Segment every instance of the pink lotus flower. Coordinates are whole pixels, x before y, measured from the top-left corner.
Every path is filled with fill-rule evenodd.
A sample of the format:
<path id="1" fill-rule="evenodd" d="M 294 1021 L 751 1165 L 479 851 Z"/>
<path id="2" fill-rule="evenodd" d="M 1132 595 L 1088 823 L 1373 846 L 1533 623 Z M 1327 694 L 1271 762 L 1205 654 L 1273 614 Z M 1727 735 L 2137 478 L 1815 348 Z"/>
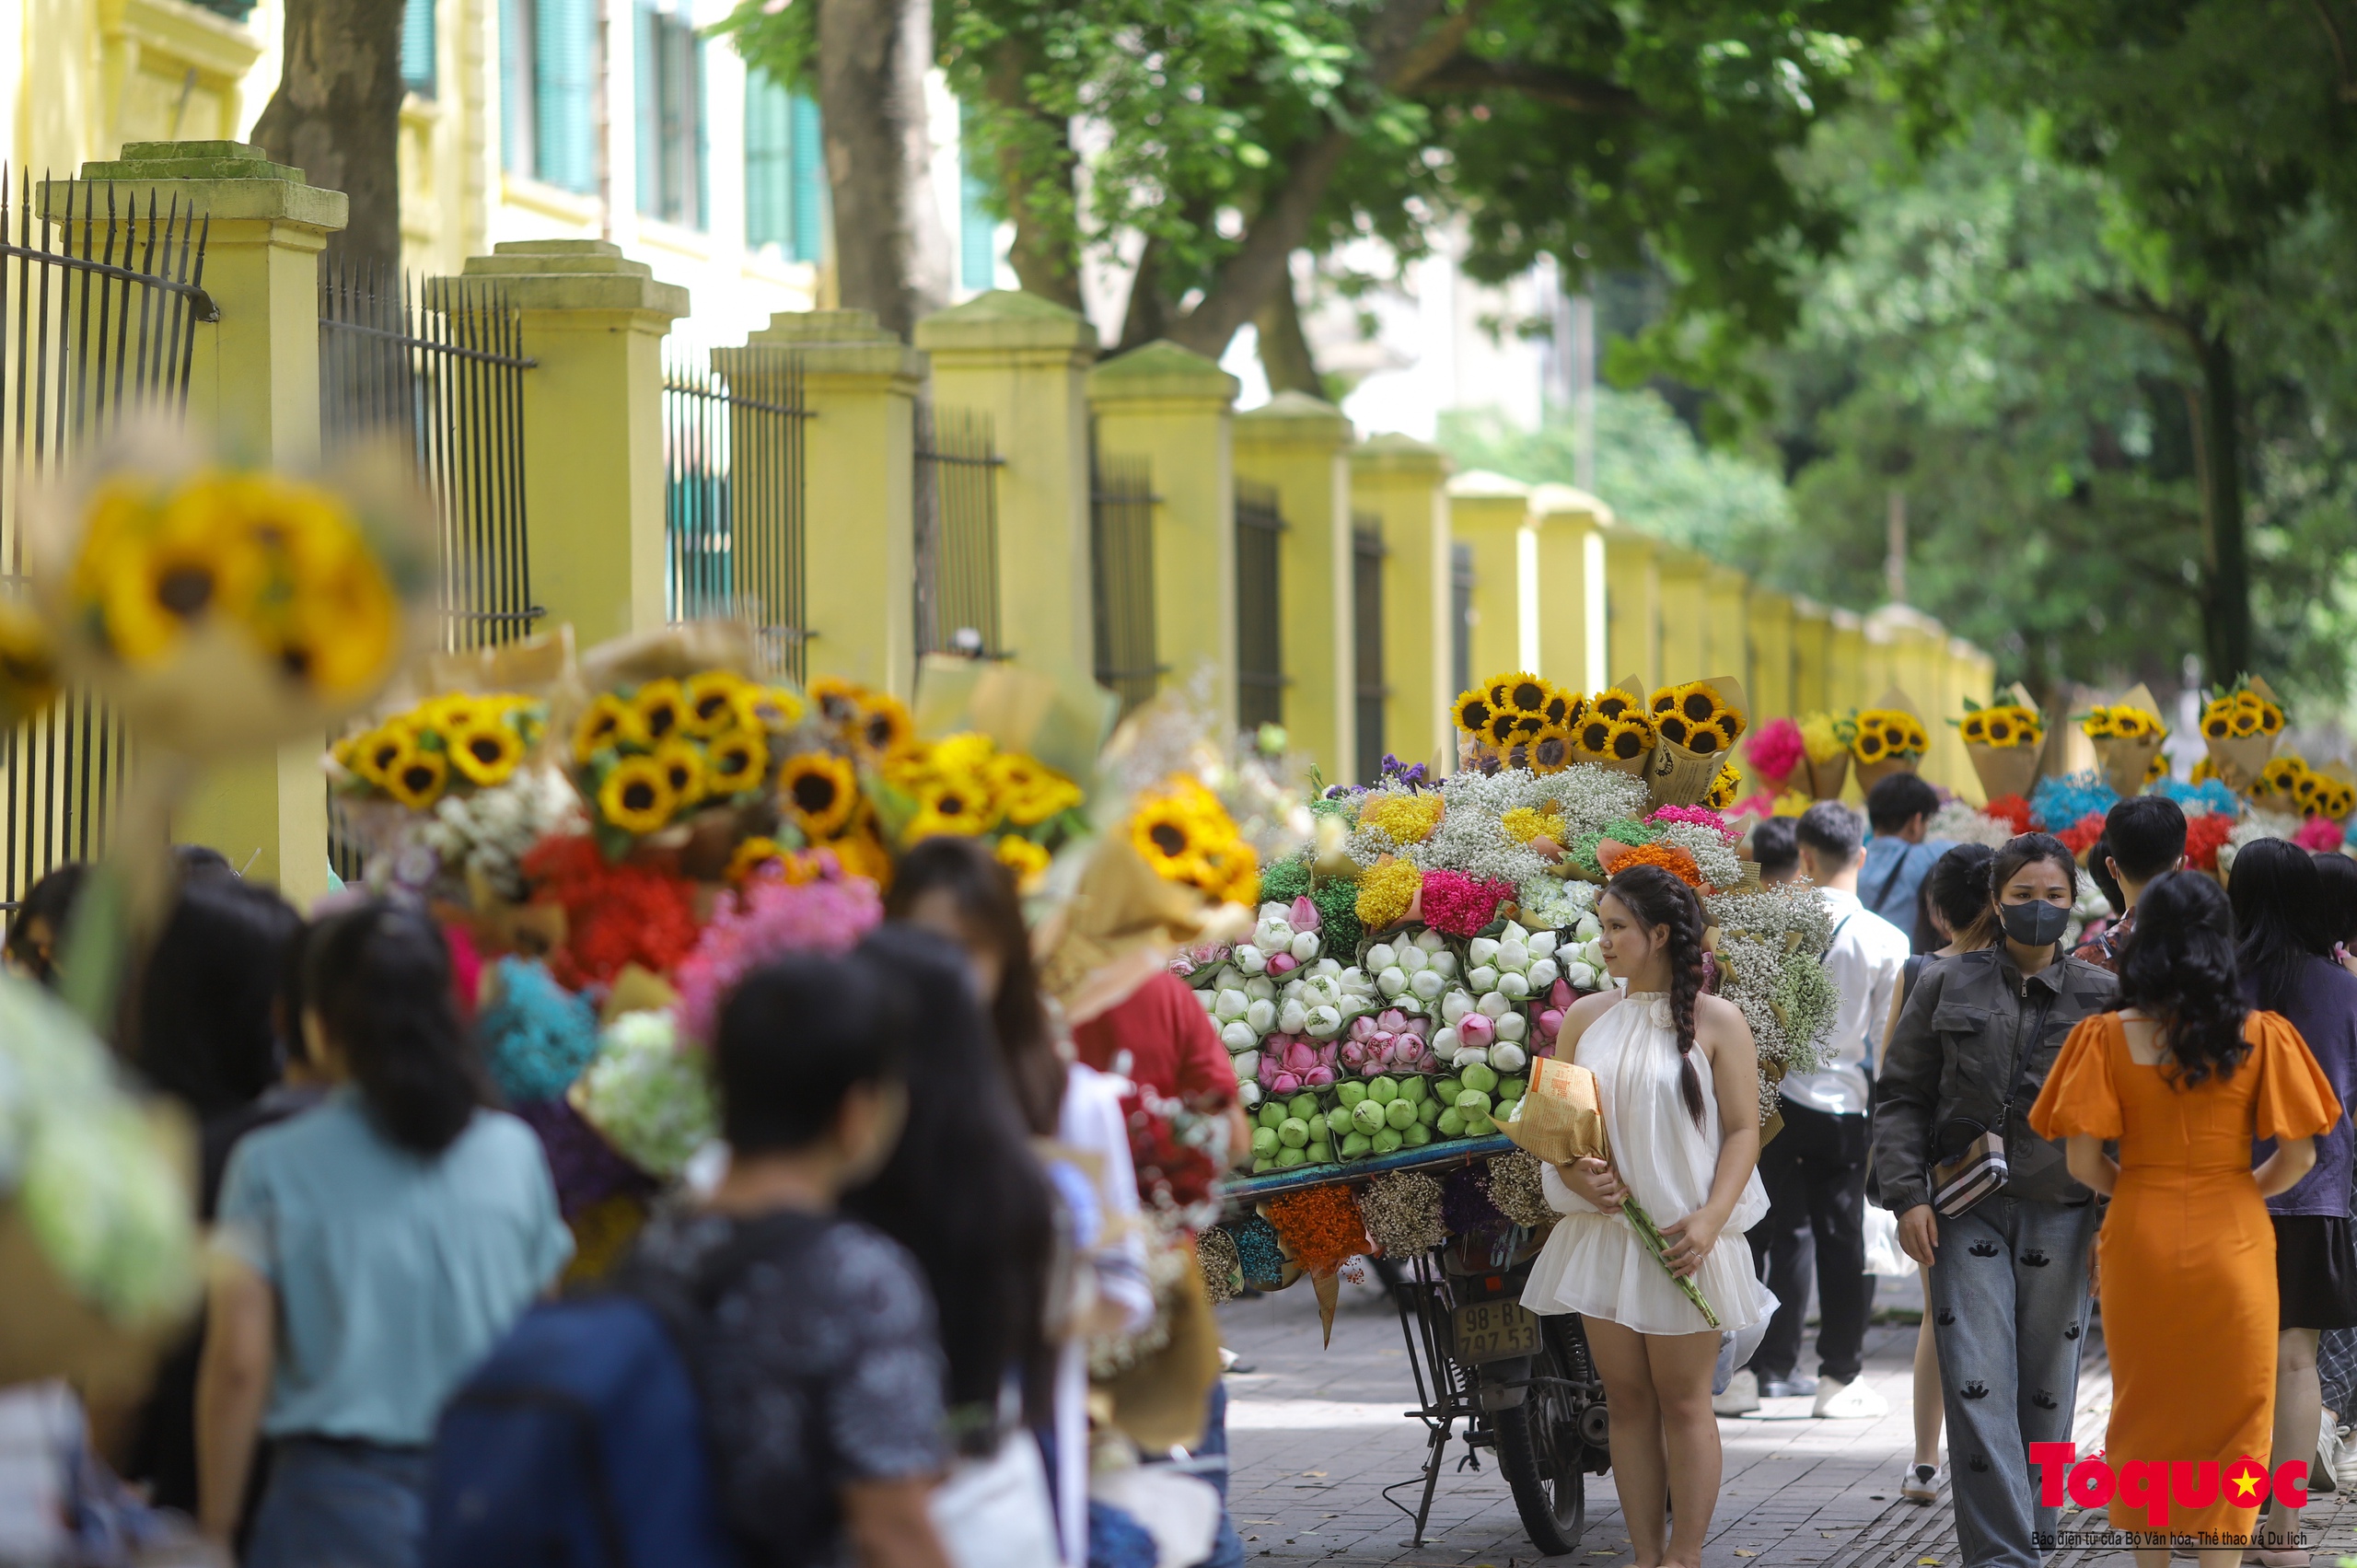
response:
<path id="1" fill-rule="evenodd" d="M 1271 1093 L 1281 1096 L 1290 1096 L 1299 1093 L 1303 1086 L 1303 1080 L 1297 1075 L 1289 1072 L 1280 1072 L 1267 1086 Z"/>
<path id="2" fill-rule="evenodd" d="M 1317 908 L 1306 895 L 1295 899 L 1288 915 L 1289 923 L 1295 933 L 1316 932 L 1321 929 L 1321 917 Z"/>
<path id="3" fill-rule="evenodd" d="M 1567 980 L 1558 978 L 1550 991 L 1548 1001 L 1550 1007 L 1559 1010 L 1568 1010 L 1576 999 L 1576 995 Z"/>
<path id="4" fill-rule="evenodd" d="M 1337 1074 L 1334 1068 L 1325 1065 L 1318 1065 L 1304 1074 L 1302 1081 L 1304 1086 L 1312 1088 L 1329 1086 L 1336 1081 Z"/>
<path id="5" fill-rule="evenodd" d="M 1379 1032 L 1380 1025 L 1376 1016 L 1370 1015 L 1363 1015 L 1352 1021 L 1348 1030 L 1348 1037 L 1351 1040 L 1364 1042 L 1370 1040 Z"/>
<path id="6" fill-rule="evenodd" d="M 1267 973 L 1277 976 L 1287 974 L 1298 967 L 1298 961 L 1288 952 L 1281 952 L 1269 957 L 1266 961 Z"/>
<path id="7" fill-rule="evenodd" d="M 1318 1053 L 1306 1039 L 1295 1038 L 1286 1046 L 1283 1064 L 1286 1070 L 1296 1074 L 1305 1073 L 1318 1063 Z"/>
<path id="8" fill-rule="evenodd" d="M 1543 1040 L 1551 1042 L 1559 1036 L 1564 1014 L 1559 1009 L 1550 1007 L 1540 1012 L 1538 1020 L 1538 1030 Z"/>
<path id="9" fill-rule="evenodd" d="M 1376 1028 L 1383 1031 L 1395 1034 L 1401 1032 L 1408 1028 L 1408 1015 L 1397 1008 L 1387 1008 L 1376 1016 L 1375 1022 Z"/>
<path id="10" fill-rule="evenodd" d="M 1342 1045 L 1340 1054 L 1340 1064 L 1354 1069 L 1367 1065 L 1370 1058 L 1370 1045 L 1366 1041 L 1350 1040 Z"/>
<path id="11" fill-rule="evenodd" d="M 1457 1027 L 1460 1042 L 1468 1047 L 1485 1048 L 1493 1042 L 1495 1036 L 1494 1023 L 1487 1016 L 1477 1012 L 1467 1015 Z"/>

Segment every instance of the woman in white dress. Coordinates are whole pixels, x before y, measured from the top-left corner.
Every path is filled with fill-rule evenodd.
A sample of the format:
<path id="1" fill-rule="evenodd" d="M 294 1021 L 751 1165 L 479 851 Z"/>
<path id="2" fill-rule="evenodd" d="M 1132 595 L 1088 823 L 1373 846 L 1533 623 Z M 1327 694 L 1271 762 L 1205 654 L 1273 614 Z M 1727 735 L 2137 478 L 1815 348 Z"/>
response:
<path id="1" fill-rule="evenodd" d="M 1580 1313 L 1609 1407 L 1611 1467 L 1639 1568 L 1698 1568 L 1722 1476 L 1721 1446 L 1710 1396 L 1722 1330 L 1752 1329 L 1771 1317 L 1776 1301 L 1757 1278 L 1743 1232 L 1764 1217 L 1769 1202 L 1755 1170 L 1759 1150 L 1757 1050 L 1746 1020 L 1733 1004 L 1702 993 L 1704 923 L 1699 899 L 1683 882 L 1655 865 L 1634 865 L 1614 877 L 1596 905 L 1605 965 L 1622 988 L 1585 998 L 1567 1012 L 1556 1051 L 1596 1074 L 1612 1159 L 1584 1159 L 1543 1173 L 1549 1201 L 1562 1214 L 1535 1265 L 1521 1304 L 1536 1313 Z M 1620 1210 L 1626 1197 L 1633 1197 L 1665 1235 L 1669 1270 L 1658 1262 Z M 1719 1318 L 1714 1329 L 1677 1282 L 1690 1278 Z M 1666 1516 L 1669 1497 L 1678 1499 L 1673 1528 Z"/>

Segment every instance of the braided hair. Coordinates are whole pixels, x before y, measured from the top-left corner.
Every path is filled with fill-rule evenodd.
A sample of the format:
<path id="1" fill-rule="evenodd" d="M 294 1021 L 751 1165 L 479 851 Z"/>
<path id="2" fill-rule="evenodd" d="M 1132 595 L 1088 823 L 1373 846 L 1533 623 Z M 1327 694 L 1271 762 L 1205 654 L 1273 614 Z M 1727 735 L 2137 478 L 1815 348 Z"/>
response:
<path id="1" fill-rule="evenodd" d="M 1666 927 L 1670 1008 L 1680 1057 L 1680 1086 L 1683 1101 L 1699 1129 L 1704 1124 L 1705 1104 L 1701 1078 L 1692 1060 L 1698 999 L 1704 987 L 1704 918 L 1698 896 L 1687 883 L 1657 865 L 1638 864 L 1611 877 L 1605 892 L 1618 900 L 1646 928 Z"/>

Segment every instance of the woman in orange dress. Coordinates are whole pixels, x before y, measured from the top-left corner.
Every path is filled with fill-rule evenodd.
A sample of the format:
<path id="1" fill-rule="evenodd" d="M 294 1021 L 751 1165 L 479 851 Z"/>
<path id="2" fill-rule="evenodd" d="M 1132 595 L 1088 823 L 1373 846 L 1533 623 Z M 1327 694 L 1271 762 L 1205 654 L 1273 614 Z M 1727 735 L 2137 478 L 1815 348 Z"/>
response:
<path id="1" fill-rule="evenodd" d="M 2144 890 L 2120 965 L 2120 1010 L 2084 1020 L 2067 1040 L 2029 1117 L 2041 1136 L 2064 1140 L 2073 1176 L 2112 1199 L 2098 1241 L 2099 1299 L 2115 1388 L 2105 1457 L 2122 1483 L 2109 1504 L 2112 1527 L 2137 1534 L 2139 1568 L 2166 1568 L 2168 1539 L 2194 1539 L 2202 1568 L 2234 1568 L 2242 1547 L 2208 1543 L 2248 1539 L 2259 1504 L 2255 1488 L 2237 1488 L 2226 1472 L 2268 1466 L 2273 1417 L 2278 1315 L 2274 1235 L 2263 1200 L 2293 1185 L 2315 1163 L 2314 1143 L 2340 1115 L 2331 1086 L 2295 1029 L 2276 1014 L 2247 1009 L 2237 981 L 2226 896 L 2202 874 L 2177 872 L 2160 877 Z M 2256 1170 L 2248 1167 L 2253 1136 L 2277 1138 L 2277 1151 Z M 2198 1467 L 2177 1477 L 2171 1464 L 2215 1465 L 2213 1491 Z M 2105 1140 L 2118 1140 L 2118 1162 L 2104 1154 Z"/>

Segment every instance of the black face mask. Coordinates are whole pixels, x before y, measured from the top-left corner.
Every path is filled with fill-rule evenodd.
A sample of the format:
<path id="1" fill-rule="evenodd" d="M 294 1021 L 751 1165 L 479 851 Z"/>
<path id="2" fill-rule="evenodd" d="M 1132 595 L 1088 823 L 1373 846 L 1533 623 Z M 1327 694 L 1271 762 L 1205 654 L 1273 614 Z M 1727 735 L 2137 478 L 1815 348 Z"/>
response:
<path id="1" fill-rule="evenodd" d="M 2040 900 L 2000 906 L 2001 921 L 2008 936 L 2020 945 L 2032 947 L 2049 946 L 2061 940 L 2067 927 L 2071 913 L 2069 908 Z"/>

